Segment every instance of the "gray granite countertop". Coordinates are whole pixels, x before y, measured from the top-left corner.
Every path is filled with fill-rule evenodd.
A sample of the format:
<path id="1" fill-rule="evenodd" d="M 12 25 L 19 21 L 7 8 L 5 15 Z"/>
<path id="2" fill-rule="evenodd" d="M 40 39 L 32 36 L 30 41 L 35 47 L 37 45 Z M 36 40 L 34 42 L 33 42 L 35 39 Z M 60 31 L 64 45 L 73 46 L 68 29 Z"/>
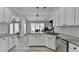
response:
<path id="1" fill-rule="evenodd" d="M 78 46 L 79 46 L 79 38 L 68 35 L 62 34 L 60 34 L 56 36 L 63 38 L 65 40 L 69 41 L 69 42 L 74 44 Z"/>
<path id="2" fill-rule="evenodd" d="M 2 34 L 1 33 L 0 38 L 13 35 L 15 34 Z"/>

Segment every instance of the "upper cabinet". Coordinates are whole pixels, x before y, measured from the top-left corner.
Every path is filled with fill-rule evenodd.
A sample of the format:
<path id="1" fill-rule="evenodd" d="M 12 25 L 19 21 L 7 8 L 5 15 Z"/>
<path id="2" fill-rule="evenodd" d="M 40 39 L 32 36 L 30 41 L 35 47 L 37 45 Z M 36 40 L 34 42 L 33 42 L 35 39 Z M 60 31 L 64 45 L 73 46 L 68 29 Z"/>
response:
<path id="1" fill-rule="evenodd" d="M 79 22 L 78 17 L 79 19 L 78 14 L 79 16 L 79 12 L 76 8 L 76 13 L 77 15 L 75 15 L 75 9 L 74 7 L 62 7 L 60 8 L 54 12 L 53 13 L 53 17 L 52 17 L 54 21 L 54 25 L 57 26 L 70 26 L 75 25 L 75 16 L 76 16 L 76 22 L 78 25 Z M 78 9 L 79 9 L 79 8 L 78 7 Z"/>
<path id="2" fill-rule="evenodd" d="M 59 8 L 59 26 L 63 26 L 64 22 L 65 24 L 64 19 L 64 8 Z"/>
<path id="3" fill-rule="evenodd" d="M 56 10 L 53 14 L 52 19 L 53 17 L 53 24 L 54 26 L 58 26 L 59 24 L 59 10 Z"/>
<path id="4" fill-rule="evenodd" d="M 79 25 L 79 7 L 76 7 L 75 10 L 75 24 L 78 25 Z"/>
<path id="5" fill-rule="evenodd" d="M 64 20 L 66 25 L 74 25 L 74 8 L 72 7 L 65 7 L 64 12 L 64 19 L 66 20 Z"/>
<path id="6" fill-rule="evenodd" d="M 0 24 L 4 19 L 4 7 L 0 7 Z"/>

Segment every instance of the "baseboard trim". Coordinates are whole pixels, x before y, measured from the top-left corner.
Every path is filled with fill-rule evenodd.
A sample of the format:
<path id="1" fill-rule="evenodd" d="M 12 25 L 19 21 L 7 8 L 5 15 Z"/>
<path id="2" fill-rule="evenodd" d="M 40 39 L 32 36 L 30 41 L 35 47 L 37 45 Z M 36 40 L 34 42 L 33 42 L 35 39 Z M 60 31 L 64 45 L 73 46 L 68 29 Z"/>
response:
<path id="1" fill-rule="evenodd" d="M 57 51 L 53 49 L 46 46 L 45 47 L 47 48 L 55 52 Z"/>
<path id="2" fill-rule="evenodd" d="M 44 46 L 28 46 L 31 47 L 46 47 Z"/>
<path id="3" fill-rule="evenodd" d="M 14 48 L 16 47 L 16 45 L 14 46 L 10 49 L 7 51 L 9 52 Z"/>

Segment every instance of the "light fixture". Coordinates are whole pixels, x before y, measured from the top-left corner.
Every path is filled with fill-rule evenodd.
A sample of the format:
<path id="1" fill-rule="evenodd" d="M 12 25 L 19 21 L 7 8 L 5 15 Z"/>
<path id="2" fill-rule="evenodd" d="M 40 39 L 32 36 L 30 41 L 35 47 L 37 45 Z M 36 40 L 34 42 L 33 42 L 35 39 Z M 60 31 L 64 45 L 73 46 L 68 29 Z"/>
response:
<path id="1" fill-rule="evenodd" d="M 35 7 L 38 9 L 40 7 Z"/>
<path id="2" fill-rule="evenodd" d="M 45 9 L 46 9 L 46 7 L 42 7 Z"/>

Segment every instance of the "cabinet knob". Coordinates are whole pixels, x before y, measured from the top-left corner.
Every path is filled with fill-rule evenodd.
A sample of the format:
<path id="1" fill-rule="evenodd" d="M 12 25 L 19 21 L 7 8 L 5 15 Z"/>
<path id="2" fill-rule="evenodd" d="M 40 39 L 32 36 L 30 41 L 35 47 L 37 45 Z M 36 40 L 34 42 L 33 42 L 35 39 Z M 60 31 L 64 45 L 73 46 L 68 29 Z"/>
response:
<path id="1" fill-rule="evenodd" d="M 76 49 L 75 46 L 74 49 Z"/>
<path id="2" fill-rule="evenodd" d="M 2 39 L 5 40 L 5 38 Z"/>

